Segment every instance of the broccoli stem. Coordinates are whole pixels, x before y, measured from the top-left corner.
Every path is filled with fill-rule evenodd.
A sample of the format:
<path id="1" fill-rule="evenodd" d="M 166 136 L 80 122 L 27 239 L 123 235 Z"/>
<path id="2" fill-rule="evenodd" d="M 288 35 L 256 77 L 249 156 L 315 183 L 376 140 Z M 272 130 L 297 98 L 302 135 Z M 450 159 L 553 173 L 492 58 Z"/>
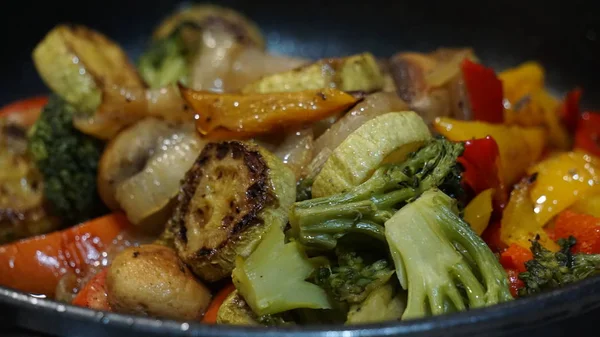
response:
<path id="1" fill-rule="evenodd" d="M 343 219 L 335 219 L 333 220 L 329 220 L 323 223 L 319 223 L 301 228 L 300 242 L 304 245 L 309 246 L 319 246 L 324 247 L 327 249 L 334 249 L 340 236 L 340 233 L 356 233 L 371 237 L 385 243 L 385 232 L 384 227 L 373 222 L 364 220 L 357 222 L 353 220 Z"/>
<path id="2" fill-rule="evenodd" d="M 456 160 L 463 150 L 463 145 L 459 143 L 453 143 L 443 139 L 433 139 L 419 150 L 411 154 L 406 161 L 396 164 L 388 164 L 378 168 L 368 180 L 345 193 L 298 202 L 293 205 L 290 214 L 290 220 L 293 235 L 300 239 L 305 245 L 320 249 L 329 250 L 335 248 L 335 242 L 344 235 L 355 229 L 347 223 L 367 221 L 382 226 L 401 205 L 414 198 L 429 189 L 439 186 L 450 177 L 454 179 L 460 179 L 460 175 L 456 176 L 457 166 Z M 337 236 L 331 233 L 337 231 Z"/>

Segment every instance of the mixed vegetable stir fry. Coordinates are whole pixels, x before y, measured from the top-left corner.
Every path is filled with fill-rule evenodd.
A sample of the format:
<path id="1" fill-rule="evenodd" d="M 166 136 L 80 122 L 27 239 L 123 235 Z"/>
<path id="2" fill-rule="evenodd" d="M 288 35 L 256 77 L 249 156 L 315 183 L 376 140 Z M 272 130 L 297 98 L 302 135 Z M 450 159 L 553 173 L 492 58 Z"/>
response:
<path id="1" fill-rule="evenodd" d="M 532 61 L 498 73 L 482 64 L 470 48 L 441 48 L 430 53 L 402 52 L 384 60 L 369 53 L 316 60 L 269 54 L 259 28 L 239 12 L 211 5 L 194 5 L 169 15 L 154 31 L 150 44 L 135 65 L 111 39 L 84 26 L 58 24 L 33 49 L 34 65 L 52 93 L 11 104 L 0 110 L 0 285 L 93 309 L 209 323 L 251 325 L 353 324 L 412 319 L 488 306 L 547 291 L 600 273 L 600 114 L 579 111 L 580 88 L 558 99 L 545 88 L 543 67 Z"/>

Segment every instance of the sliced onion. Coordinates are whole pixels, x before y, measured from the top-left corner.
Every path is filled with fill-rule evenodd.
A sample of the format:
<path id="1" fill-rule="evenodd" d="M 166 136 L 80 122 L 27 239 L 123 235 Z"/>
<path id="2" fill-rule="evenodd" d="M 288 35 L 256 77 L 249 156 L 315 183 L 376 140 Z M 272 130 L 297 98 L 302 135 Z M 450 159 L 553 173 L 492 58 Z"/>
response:
<path id="1" fill-rule="evenodd" d="M 289 133 L 280 144 L 273 152 L 277 156 L 294 172 L 297 180 L 304 176 L 306 173 L 313 156 L 313 132 L 311 128 L 306 128 L 296 132 Z"/>
<path id="2" fill-rule="evenodd" d="M 389 112 L 398 111 L 403 111 L 408 109 L 408 105 L 403 101 L 394 93 L 387 93 L 381 92 L 367 96 L 362 102 L 358 104 L 342 117 L 328 129 L 315 141 L 314 150 L 316 157 L 325 160 L 329 157 L 320 153 L 326 151 L 330 152 L 343 142 L 349 134 L 353 132 L 370 119 Z M 319 167 L 313 167 L 313 169 L 319 169 Z"/>
<path id="3" fill-rule="evenodd" d="M 107 205 L 114 209 L 119 208 L 123 209 L 132 223 L 150 227 L 157 225 L 163 225 L 170 213 L 173 198 L 178 192 L 181 180 L 202 149 L 205 143 L 197 134 L 192 126 L 182 126 L 172 125 L 157 119 L 150 118 L 141 121 L 135 125 L 119 134 L 108 146 L 101 159 L 99 167 L 98 187 L 100 194 Z"/>
<path id="4" fill-rule="evenodd" d="M 306 60 L 284 56 L 270 55 L 257 47 L 238 43 L 236 36 L 225 30 L 217 28 L 204 29 L 202 36 L 202 45 L 196 58 L 193 62 L 190 80 L 190 87 L 196 90 L 208 90 L 218 92 L 227 92 L 236 91 L 248 84 L 257 80 L 266 75 L 289 70 L 305 64 Z"/>
<path id="5" fill-rule="evenodd" d="M 153 116 L 172 122 L 192 121 L 194 115 L 189 109 L 180 95 L 177 87 L 173 85 L 164 88 L 150 89 L 135 87 L 126 88 L 115 86 L 108 86 L 104 88 L 102 102 L 94 114 L 90 116 L 77 116 L 74 122 L 76 127 L 83 132 L 101 139 L 111 139 L 122 129 L 146 117 Z"/>

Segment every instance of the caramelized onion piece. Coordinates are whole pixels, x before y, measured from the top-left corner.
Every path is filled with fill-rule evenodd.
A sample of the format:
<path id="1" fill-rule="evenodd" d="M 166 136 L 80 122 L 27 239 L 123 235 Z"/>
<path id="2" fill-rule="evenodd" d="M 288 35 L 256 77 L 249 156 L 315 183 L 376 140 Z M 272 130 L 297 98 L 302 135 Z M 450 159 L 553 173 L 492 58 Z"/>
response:
<path id="1" fill-rule="evenodd" d="M 321 135 L 314 143 L 314 150 L 315 156 L 310 165 L 310 176 L 316 175 L 333 150 L 346 139 L 346 137 L 368 121 L 380 115 L 393 111 L 401 111 L 408 110 L 408 105 L 403 101 L 394 93 L 388 93 L 380 92 L 368 96 L 361 102 L 354 107 Z"/>
<path id="2" fill-rule="evenodd" d="M 190 80 L 190 87 L 196 90 L 208 90 L 218 92 L 230 92 L 239 90 L 244 86 L 257 80 L 263 76 L 296 68 L 306 63 L 304 59 L 281 56 L 271 55 L 256 46 L 239 43 L 237 37 L 227 30 L 216 28 L 205 29 L 202 33 L 202 46 L 193 62 Z"/>
<path id="3" fill-rule="evenodd" d="M 129 220 L 136 224 L 143 224 L 149 226 L 164 223 L 170 214 L 171 206 L 171 201 L 178 191 L 181 180 L 203 147 L 204 143 L 197 135 L 192 126 L 187 127 L 172 125 L 157 119 L 149 118 L 141 121 L 118 135 L 107 147 L 101 159 L 99 167 L 98 186 L 100 194 L 105 203 L 113 209 L 121 208 L 126 212 Z"/>

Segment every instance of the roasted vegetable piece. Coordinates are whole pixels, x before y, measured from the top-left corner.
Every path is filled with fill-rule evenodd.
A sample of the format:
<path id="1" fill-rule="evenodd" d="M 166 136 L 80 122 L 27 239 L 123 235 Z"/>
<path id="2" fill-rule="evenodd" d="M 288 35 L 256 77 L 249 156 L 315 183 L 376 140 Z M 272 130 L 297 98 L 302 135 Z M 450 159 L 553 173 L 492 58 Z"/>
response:
<path id="1" fill-rule="evenodd" d="M 390 60 L 390 71 L 393 76 L 398 96 L 408 103 L 410 107 L 419 113 L 429 126 L 437 116 L 450 116 L 460 119 L 471 119 L 471 114 L 469 104 L 464 86 L 460 65 L 465 59 L 476 60 L 473 50 L 466 48 L 453 49 L 441 48 L 429 54 L 410 52 L 404 52 L 394 55 Z"/>
<path id="2" fill-rule="evenodd" d="M 456 213 L 453 199 L 435 189 L 426 192 L 416 200 L 400 209 L 385 225 L 387 239 L 396 268 L 396 272 L 402 286 L 408 290 L 408 303 L 402 319 L 411 319 L 486 306 L 508 301 L 512 299 L 508 285 L 507 275 L 495 256 L 484 242 Z"/>
<path id="3" fill-rule="evenodd" d="M 481 235 L 487 227 L 493 211 L 492 203 L 494 190 L 492 189 L 486 189 L 474 197 L 464 209 L 464 219 L 478 235 Z"/>
<path id="4" fill-rule="evenodd" d="M 106 281 L 108 300 L 112 309 L 117 312 L 127 313 L 186 320 L 197 320 L 201 318 L 210 301 L 211 295 L 209 290 L 197 280 L 172 249 L 158 245 L 142 245 L 138 247 L 131 247 L 124 250 L 115 257 L 107 272 Z"/>
<path id="5" fill-rule="evenodd" d="M 404 160 L 408 154 L 416 149 L 432 137 L 427 126 L 417 114 L 411 111 L 386 113 L 368 121 L 349 135 L 340 145 L 335 148 L 315 178 L 312 187 L 312 197 L 323 197 L 346 192 L 365 181 L 373 171 L 384 163 L 392 163 Z"/>
<path id="6" fill-rule="evenodd" d="M 243 298 L 235 288 L 225 299 L 220 306 L 218 312 L 216 319 L 216 323 L 220 324 L 243 325 L 261 325 L 258 321 L 258 317 L 251 309 Z M 210 321 L 205 322 L 210 324 Z"/>
<path id="7" fill-rule="evenodd" d="M 600 254 L 600 218 L 585 214 L 580 214 L 567 210 L 558 215 L 555 221 L 554 232 L 556 238 L 561 238 L 566 239 L 572 236 L 578 241 L 572 248 L 572 251 L 576 253 Z"/>
<path id="8" fill-rule="evenodd" d="M 196 112 L 196 125 L 199 132 L 203 135 L 213 139 L 222 139 L 223 134 L 219 135 L 219 131 L 230 131 L 225 135 L 229 138 L 236 133 L 247 136 L 267 133 L 283 129 L 294 129 L 342 112 L 357 102 L 357 99 L 350 95 L 335 89 L 324 89 L 285 93 L 259 94 L 242 95 L 238 94 L 220 94 L 203 91 L 195 91 L 185 88 L 181 88 L 182 95 L 185 99 Z"/>
<path id="9" fill-rule="evenodd" d="M 318 249 L 329 250 L 336 247 L 338 239 L 350 232 L 361 233 L 383 241 L 382 224 L 391 217 L 395 209 L 428 189 L 444 185 L 459 189 L 460 167 L 456 161 L 463 150 L 462 143 L 452 143 L 443 139 L 434 139 L 417 151 L 411 154 L 405 162 L 385 165 L 376 170 L 368 180 L 345 193 L 297 202 L 291 208 L 289 221 L 295 236 L 304 245 Z M 448 193 L 459 194 L 458 190 L 450 190 Z"/>
<path id="10" fill-rule="evenodd" d="M 571 211 L 582 214 L 587 214 L 596 217 L 600 218 L 600 191 L 594 191 L 594 192 L 584 195 L 569 208 Z"/>
<path id="11" fill-rule="evenodd" d="M 149 48 L 140 57 L 138 64 L 138 68 L 140 75 L 150 88 L 158 88 L 181 81 L 185 83 L 189 72 L 189 54 L 191 54 L 196 46 L 192 45 L 187 45 L 183 35 L 183 31 L 189 25 L 182 24 L 167 36 L 161 39 L 152 42 Z M 194 26 L 189 29 L 194 29 Z"/>
<path id="12" fill-rule="evenodd" d="M 233 281 L 237 289 L 255 313 L 260 316 L 277 313 L 300 308 L 325 309 L 331 308 L 327 295 L 323 289 L 316 285 L 305 281 L 315 269 L 314 265 L 307 258 L 298 242 L 284 243 L 284 234 L 280 225 L 272 225 L 254 252 L 246 260 L 239 255 L 236 260 L 236 266 L 232 273 Z"/>
<path id="13" fill-rule="evenodd" d="M 255 23 L 250 20 L 242 14 L 232 9 L 210 4 L 194 4 L 189 6 L 184 7 L 165 18 L 155 30 L 152 36 L 154 40 L 159 40 L 169 36 L 180 27 L 182 23 L 190 23 L 201 27 L 219 23 L 243 38 L 264 49 L 265 42 L 260 30 Z"/>
<path id="14" fill-rule="evenodd" d="M 111 311 L 107 296 L 106 283 L 106 276 L 109 269 L 103 269 L 84 285 L 72 302 L 73 305 L 75 305 L 92 309 L 97 310 Z"/>
<path id="15" fill-rule="evenodd" d="M 319 173 L 322 167 L 333 151 L 351 134 L 367 122 L 381 115 L 394 111 L 405 111 L 409 110 L 407 104 L 398 97 L 395 93 L 385 92 L 378 92 L 367 96 L 331 125 L 327 125 L 326 129 L 319 135 L 317 127 L 313 126 L 317 138 L 314 143 L 314 151 L 315 157 L 310 166 L 309 176 L 313 178 Z"/>
<path id="16" fill-rule="evenodd" d="M 381 71 L 374 57 L 369 53 L 365 53 L 342 58 L 338 58 L 324 59 L 308 65 L 292 70 L 267 76 L 254 83 L 248 85 L 242 89 L 242 93 L 263 93 L 290 92 L 331 88 L 335 88 L 342 91 L 360 91 L 368 93 L 382 89 L 384 83 Z"/>
<path id="17" fill-rule="evenodd" d="M 236 291 L 235 287 L 232 283 L 228 283 L 218 291 L 212 299 L 201 321 L 204 323 L 212 324 L 217 323 L 218 314 L 221 307 L 224 303 L 230 296 L 234 292 Z"/>
<path id="18" fill-rule="evenodd" d="M 505 111 L 505 122 L 510 125 L 533 126 L 545 126 L 548 130 L 548 139 L 552 146 L 561 149 L 565 150 L 569 148 L 571 143 L 567 129 L 561 122 L 560 117 L 560 113 L 561 105 L 558 99 L 552 96 L 544 87 L 544 70 L 541 65 L 535 62 L 526 62 L 516 67 L 504 71 L 498 75 L 502 81 L 505 95 L 504 99 Z"/>
<path id="19" fill-rule="evenodd" d="M 561 121 L 566 127 L 569 132 L 574 132 L 581 117 L 580 112 L 580 101 L 582 93 L 581 88 L 576 88 L 567 92 L 560 108 L 560 113 Z"/>
<path id="20" fill-rule="evenodd" d="M 444 118 L 437 118 L 434 124 L 435 129 L 445 137 L 453 141 L 464 141 L 491 136 L 497 143 L 500 153 L 502 182 L 506 186 L 510 186 L 518 181 L 529 167 L 538 160 L 541 156 L 546 143 L 546 131 L 541 127 L 527 127 L 511 126 L 473 121 L 461 121 Z"/>
<path id="21" fill-rule="evenodd" d="M 26 237 L 45 233 L 59 228 L 60 222 L 58 218 L 49 216 L 47 206 L 45 208 L 43 194 L 44 186 L 42 177 L 33 160 L 27 152 L 27 144 L 26 129 L 22 126 L 14 123 L 5 118 L 0 117 L 0 245 L 5 243 Z"/>
<path id="22" fill-rule="evenodd" d="M 503 93 L 502 82 L 496 76 L 495 72 L 491 68 L 487 68 L 466 58 L 461 64 L 461 69 L 468 97 L 473 120 L 491 123 L 502 123 L 504 111 L 503 102 Z"/>
<path id="23" fill-rule="evenodd" d="M 178 204 L 166 229 L 173 234 L 175 246 L 180 257 L 202 279 L 209 282 L 216 281 L 230 274 L 233 269 L 236 256 L 248 257 L 268 229 L 272 227 L 283 226 L 287 220 L 287 212 L 291 204 L 295 199 L 295 179 L 293 173 L 277 158 L 267 151 L 253 144 L 234 141 L 231 142 L 210 143 L 205 147 L 185 177 L 178 198 Z"/>
<path id="24" fill-rule="evenodd" d="M 139 66 L 140 74 L 151 87 L 160 87 L 174 83 L 178 80 L 188 81 L 191 65 L 197 54 L 203 46 L 201 42 L 202 36 L 206 29 L 221 29 L 232 35 L 241 43 L 264 49 L 264 40 L 255 24 L 241 14 L 230 9 L 212 5 L 201 4 L 203 5 L 194 5 L 181 9 L 164 20 L 156 30 L 154 34 L 154 39 L 146 52 L 140 57 Z"/>
<path id="25" fill-rule="evenodd" d="M 114 42 L 103 35 L 84 26 L 68 25 L 58 25 L 48 33 L 33 51 L 33 59 L 37 70 L 44 81 L 56 94 L 75 107 L 77 111 L 83 114 L 88 114 L 94 111 L 101 104 L 103 86 L 116 85 L 122 87 L 142 87 L 143 84 L 136 71 L 121 48 Z"/>
<path id="26" fill-rule="evenodd" d="M 123 209 L 132 223 L 144 226 L 164 225 L 172 211 L 172 200 L 178 193 L 181 180 L 189 169 L 205 144 L 199 137 L 191 125 L 184 126 L 172 124 L 153 118 L 147 118 L 126 129 L 117 135 L 107 146 L 100 160 L 98 171 L 98 189 L 103 200 L 112 210 Z"/>
<path id="27" fill-rule="evenodd" d="M 505 269 L 510 270 L 510 269 L 522 272 L 526 271 L 525 263 L 533 258 L 531 251 L 527 248 L 517 244 L 511 244 L 500 256 L 500 262 Z"/>
<path id="28" fill-rule="evenodd" d="M 398 291 L 393 285 L 388 283 L 373 290 L 361 304 L 352 305 L 348 314 L 346 324 L 360 324 L 399 320 L 403 313 L 406 306 L 406 293 L 402 291 Z"/>
<path id="29" fill-rule="evenodd" d="M 575 148 L 580 149 L 600 158 L 600 147 L 599 143 L 600 135 L 600 113 L 594 112 L 584 112 L 578 122 L 575 137 Z"/>
<path id="30" fill-rule="evenodd" d="M 534 259 L 525 263 L 527 271 L 519 274 L 519 278 L 525 283 L 525 287 L 519 291 L 519 296 L 526 296 L 562 287 L 568 284 L 582 280 L 600 273 L 600 254 L 586 254 L 582 253 L 574 254 L 571 251 L 572 247 L 576 245 L 577 240 L 573 237 L 558 240 L 560 248 L 558 252 L 553 252 L 546 249 L 536 240 L 532 240 L 531 245 L 531 251 L 533 254 Z"/>
<path id="31" fill-rule="evenodd" d="M 26 128 L 28 128 L 32 126 L 38 118 L 42 109 L 48 102 L 48 96 L 38 96 L 16 101 L 8 104 L 0 108 L 0 118 L 4 119 L 10 124 L 14 124 Z"/>
<path id="32" fill-rule="evenodd" d="M 85 276 L 91 265 L 101 262 L 103 253 L 115 237 L 129 225 L 125 216 L 121 214 L 111 214 L 84 223 L 65 230 L 26 239 L 6 245 L 0 247 L 0 284 L 26 292 L 37 294 L 43 294 L 53 298 L 58 282 L 66 272 L 71 272 L 80 277 Z M 47 263 L 51 261 L 56 263 Z"/>
<path id="33" fill-rule="evenodd" d="M 327 266 L 319 267 L 315 273 L 315 283 L 325 290 L 333 300 L 350 304 L 359 304 L 365 300 L 369 295 L 373 291 L 387 283 L 390 279 L 394 272 L 384 258 L 371 263 L 365 260 L 361 255 L 354 251 L 339 248 L 335 250 L 338 260 L 335 266 Z"/>
<path id="34" fill-rule="evenodd" d="M 500 231 L 500 239 L 505 245 L 518 244 L 524 247 L 528 247 L 531 240 L 538 236 L 541 243 L 547 248 L 554 251 L 558 249 L 555 243 L 548 237 L 547 233 L 543 230 L 544 224 L 537 221 L 536 215 L 534 211 L 535 206 L 530 197 L 530 191 L 538 176 L 534 175 L 522 179 L 514 188 L 511 194 L 507 205 L 503 212 L 502 217 Z"/>
<path id="35" fill-rule="evenodd" d="M 29 151 L 43 177 L 44 183 L 44 198 L 49 204 L 51 213 L 59 217 L 67 224 L 72 225 L 90 219 L 103 213 L 105 210 L 96 190 L 96 179 L 98 163 L 104 144 L 97 140 L 80 132 L 74 128 L 72 122 L 77 110 L 65 101 L 53 95 L 43 110 L 39 118 L 32 128 L 29 133 Z"/>
<path id="36" fill-rule="evenodd" d="M 474 139 L 465 141 L 465 149 L 459 161 L 464 168 L 463 179 L 465 184 L 471 189 L 473 193 L 478 194 L 488 189 L 494 189 L 494 195 L 496 202 L 502 205 L 506 202 L 507 197 L 500 170 L 502 166 L 498 145 L 492 137 L 488 136 L 484 138 Z"/>
<path id="37" fill-rule="evenodd" d="M 535 217 L 538 223 L 543 226 L 562 211 L 566 209 L 582 198 L 591 193 L 600 191 L 600 160 L 584 152 L 575 151 L 559 153 L 538 163 L 527 171 L 529 175 L 536 175 L 536 179 L 530 190 L 530 200 L 534 206 Z"/>

